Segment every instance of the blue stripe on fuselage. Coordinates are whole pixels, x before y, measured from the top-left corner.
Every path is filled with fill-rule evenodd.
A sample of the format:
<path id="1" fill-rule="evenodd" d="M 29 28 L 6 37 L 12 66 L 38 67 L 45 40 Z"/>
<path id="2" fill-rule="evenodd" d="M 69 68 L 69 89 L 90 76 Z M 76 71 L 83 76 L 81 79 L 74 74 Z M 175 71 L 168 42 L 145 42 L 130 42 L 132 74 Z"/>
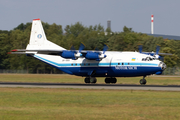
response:
<path id="1" fill-rule="evenodd" d="M 83 64 L 85 63 L 57 63 L 43 58 L 36 55 L 34 55 L 36 58 L 41 60 L 50 64 L 53 64 L 54 66 L 61 67 L 70 67 L 74 66 L 72 67 L 80 66 L 84 66 L 88 67 L 95 66 L 109 66 L 109 65 L 113 66 L 118 65 L 117 61 L 116 63 L 110 63 L 112 64 L 108 63 L 88 63 L 90 64 L 86 63 L 85 62 L 86 65 Z M 121 63 L 124 63 L 124 65 L 130 65 L 133 66 L 131 65 L 138 66 L 158 66 L 158 64 L 152 63 L 142 63 L 128 62 L 122 62 L 119 64 L 122 65 Z"/>

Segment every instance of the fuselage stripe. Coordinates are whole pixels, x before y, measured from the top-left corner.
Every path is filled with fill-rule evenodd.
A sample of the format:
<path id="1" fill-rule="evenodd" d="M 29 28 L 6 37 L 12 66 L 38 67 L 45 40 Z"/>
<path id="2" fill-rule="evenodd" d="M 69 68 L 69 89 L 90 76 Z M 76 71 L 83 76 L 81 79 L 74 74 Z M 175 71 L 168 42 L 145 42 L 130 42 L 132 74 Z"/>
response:
<path id="1" fill-rule="evenodd" d="M 36 57 L 36 58 L 48 63 L 58 67 L 87 67 L 102 66 L 100 67 L 113 66 L 111 67 L 115 66 L 147 66 L 156 67 L 159 65 L 154 63 L 150 63 L 138 62 L 140 63 L 136 62 L 121 62 L 109 63 L 57 63 L 43 58 L 36 55 L 33 56 Z M 123 63 L 123 65 L 121 64 Z"/>

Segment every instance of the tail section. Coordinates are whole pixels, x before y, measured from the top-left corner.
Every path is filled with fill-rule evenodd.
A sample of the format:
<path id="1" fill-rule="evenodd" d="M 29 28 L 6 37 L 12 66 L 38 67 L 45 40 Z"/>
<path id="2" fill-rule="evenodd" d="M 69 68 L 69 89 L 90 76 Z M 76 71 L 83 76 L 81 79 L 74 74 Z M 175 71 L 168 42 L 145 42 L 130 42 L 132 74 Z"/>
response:
<path id="1" fill-rule="evenodd" d="M 29 45 L 43 45 L 47 39 L 42 26 L 41 21 L 40 19 L 34 19 L 32 23 L 32 26 L 30 38 Z"/>
<path id="2" fill-rule="evenodd" d="M 26 49 L 27 50 L 65 50 L 65 49 L 47 40 L 42 24 L 40 19 L 34 19 L 32 23 L 32 27 L 31 31 L 30 40 L 28 45 Z"/>

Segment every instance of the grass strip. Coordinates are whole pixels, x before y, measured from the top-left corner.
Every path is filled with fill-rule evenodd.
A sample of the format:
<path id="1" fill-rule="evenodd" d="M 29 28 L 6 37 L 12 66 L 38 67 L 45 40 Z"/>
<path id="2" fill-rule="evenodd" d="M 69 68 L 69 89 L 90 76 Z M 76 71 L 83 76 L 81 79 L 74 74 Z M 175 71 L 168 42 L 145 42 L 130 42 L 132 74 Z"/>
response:
<path id="1" fill-rule="evenodd" d="M 34 119 L 43 120 L 55 119 L 70 120 L 98 120 L 103 119 L 110 120 L 125 119 L 130 120 L 135 119 L 139 120 L 144 119 L 150 120 L 159 119 L 167 120 L 172 119 L 180 119 L 180 96 L 179 92 L 173 92 L 151 91 L 144 91 L 122 90 L 100 90 L 72 89 L 60 89 L 38 88 L 0 88 L 0 119 L 12 120 L 30 120 Z"/>

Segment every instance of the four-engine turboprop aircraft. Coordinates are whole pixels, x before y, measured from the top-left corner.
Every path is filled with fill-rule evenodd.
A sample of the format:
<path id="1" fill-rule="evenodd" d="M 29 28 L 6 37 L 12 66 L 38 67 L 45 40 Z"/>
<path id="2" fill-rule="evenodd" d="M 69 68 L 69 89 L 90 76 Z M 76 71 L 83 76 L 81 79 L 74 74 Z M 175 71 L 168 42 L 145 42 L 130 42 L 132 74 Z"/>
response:
<path id="1" fill-rule="evenodd" d="M 96 77 L 105 77 L 105 83 L 116 83 L 117 81 L 116 77 L 126 77 L 143 76 L 143 79 L 140 80 L 140 84 L 146 84 L 145 76 L 153 74 L 160 74 L 166 69 L 166 65 L 162 62 L 152 56 L 144 54 L 137 52 L 125 52 L 111 51 L 107 51 L 108 48 L 105 44 L 103 51 L 87 51 L 83 50 L 85 46 L 82 43 L 79 50 L 67 50 L 47 40 L 40 19 L 34 19 L 32 23 L 32 27 L 31 32 L 29 44 L 27 45 L 26 49 L 16 49 L 11 51 L 11 54 L 26 54 L 33 57 L 54 67 L 66 73 L 73 75 L 81 76 L 85 77 L 85 83 L 96 83 Z"/>

